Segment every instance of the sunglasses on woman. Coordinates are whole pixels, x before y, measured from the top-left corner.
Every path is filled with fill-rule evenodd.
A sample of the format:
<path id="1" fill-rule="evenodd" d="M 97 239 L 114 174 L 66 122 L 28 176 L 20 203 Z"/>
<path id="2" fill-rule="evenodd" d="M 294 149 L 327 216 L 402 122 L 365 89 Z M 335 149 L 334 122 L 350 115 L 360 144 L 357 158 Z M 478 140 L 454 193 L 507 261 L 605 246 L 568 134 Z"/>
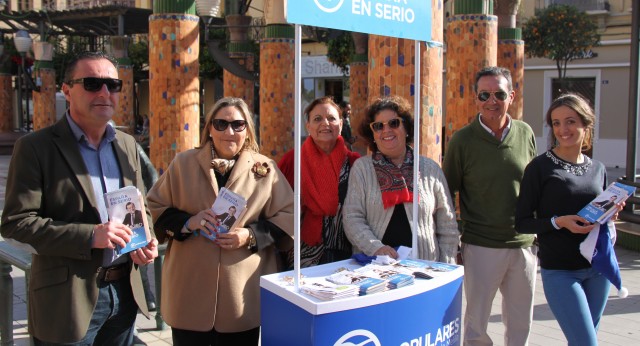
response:
<path id="1" fill-rule="evenodd" d="M 387 122 L 373 122 L 369 124 L 372 131 L 377 132 L 382 131 L 384 127 L 384 125 L 388 125 L 391 129 L 397 129 L 400 125 L 402 123 L 402 119 L 400 118 L 395 118 L 393 119 L 392 119 Z"/>
<path id="2" fill-rule="evenodd" d="M 211 121 L 214 128 L 218 131 L 224 131 L 231 125 L 232 130 L 235 132 L 241 132 L 245 130 L 246 126 L 246 121 L 244 120 L 238 120 L 230 121 L 230 122 L 223 119 L 214 119 Z"/>
<path id="3" fill-rule="evenodd" d="M 73 86 L 74 84 L 78 84 L 82 83 L 84 90 L 91 92 L 96 92 L 101 90 L 103 85 L 106 85 L 109 92 L 112 93 L 116 93 L 121 91 L 123 83 L 123 81 L 119 79 L 109 78 L 87 77 L 83 78 L 72 80 L 66 82 L 69 86 Z"/>
<path id="4" fill-rule="evenodd" d="M 483 91 L 479 93 L 478 92 L 477 97 L 479 101 L 484 102 L 490 99 L 491 95 L 494 95 L 497 99 L 501 101 L 505 101 L 508 97 L 509 95 L 507 92 L 503 91 L 487 92 L 489 91 Z"/>

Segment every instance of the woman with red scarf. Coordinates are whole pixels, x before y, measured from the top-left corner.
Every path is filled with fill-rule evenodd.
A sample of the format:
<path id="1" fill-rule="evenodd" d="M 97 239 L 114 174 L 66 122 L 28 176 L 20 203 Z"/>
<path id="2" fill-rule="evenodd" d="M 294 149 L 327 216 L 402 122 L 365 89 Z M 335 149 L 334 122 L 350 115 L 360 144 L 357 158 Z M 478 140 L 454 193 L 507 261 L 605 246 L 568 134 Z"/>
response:
<path id="1" fill-rule="evenodd" d="M 412 256 L 422 259 L 451 263 L 455 263 L 459 240 L 459 235 L 455 212 L 444 175 L 439 165 L 431 159 L 414 155 L 413 149 L 407 144 L 413 142 L 413 118 L 408 101 L 399 97 L 388 97 L 376 101 L 368 107 L 363 121 L 359 128 L 362 138 L 368 141 L 372 154 L 358 160 L 353 166 L 349 180 L 349 187 L 343 210 L 343 218 L 346 234 L 354 247 L 354 252 L 362 252 L 368 256 L 387 255 L 397 259 L 396 247 L 401 246 L 412 247 L 413 233 L 417 232 L 417 253 Z M 419 205 L 418 225 L 417 230 L 413 230 L 413 190 L 416 185 L 419 189 L 418 194 Z M 419 184 L 413 184 L 413 162 L 415 156 L 419 159 Z"/>
<path id="2" fill-rule="evenodd" d="M 343 123 L 339 106 L 329 97 L 321 97 L 311 102 L 304 111 L 306 122 L 305 126 L 309 136 L 301 146 L 301 196 L 302 212 L 301 235 L 301 266 L 305 267 L 332 262 L 349 258 L 352 254 L 351 246 L 344 233 L 341 214 L 343 202 L 347 193 L 349 173 L 354 161 L 360 156 L 346 147 L 344 138 L 340 135 Z M 284 155 L 278 165 L 293 188 L 294 178 L 294 153 L 292 149 Z M 293 253 L 289 253 L 289 267 L 293 262 Z"/>

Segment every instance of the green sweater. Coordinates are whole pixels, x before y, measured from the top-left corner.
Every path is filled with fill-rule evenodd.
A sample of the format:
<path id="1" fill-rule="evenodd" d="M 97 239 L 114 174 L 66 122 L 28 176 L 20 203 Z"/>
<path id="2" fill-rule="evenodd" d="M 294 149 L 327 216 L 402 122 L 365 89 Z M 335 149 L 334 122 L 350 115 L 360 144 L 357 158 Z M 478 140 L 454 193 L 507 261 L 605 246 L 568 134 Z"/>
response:
<path id="1" fill-rule="evenodd" d="M 514 229 L 515 208 L 525 167 L 536 156 L 535 136 L 528 124 L 517 120 L 512 120 L 509 132 L 502 142 L 490 134 L 481 124 L 477 116 L 475 120 L 455 133 L 448 144 L 443 165 L 443 169 L 451 192 L 454 196 L 458 192 L 460 205 L 462 242 L 479 246 L 494 248 L 508 248 L 529 247 L 533 242 L 533 234 L 518 234 Z"/>

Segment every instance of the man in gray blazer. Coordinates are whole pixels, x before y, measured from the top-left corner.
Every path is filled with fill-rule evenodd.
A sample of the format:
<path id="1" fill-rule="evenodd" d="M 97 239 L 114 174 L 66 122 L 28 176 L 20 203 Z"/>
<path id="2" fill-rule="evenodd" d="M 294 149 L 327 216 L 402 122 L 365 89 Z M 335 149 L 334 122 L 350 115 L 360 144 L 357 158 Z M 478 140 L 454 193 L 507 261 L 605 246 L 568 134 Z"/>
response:
<path id="1" fill-rule="evenodd" d="M 29 290 L 29 329 L 38 345 L 72 344 L 129 345 L 132 340 L 134 324 L 138 308 L 149 317 L 138 266 L 150 264 L 158 254 L 156 237 L 145 247 L 120 256 L 114 252 L 116 245 L 123 246 L 130 240 L 131 230 L 127 225 L 109 221 L 102 194 L 133 184 L 141 191 L 145 191 L 141 175 L 140 162 L 134 138 L 107 125 L 116 110 L 122 83 L 119 79 L 115 61 L 102 53 L 83 52 L 67 64 L 62 90 L 69 104 L 69 109 L 65 116 L 54 125 L 23 137 L 16 142 L 8 173 L 5 204 L 0 231 L 3 237 L 29 246 L 34 253 L 32 263 Z"/>

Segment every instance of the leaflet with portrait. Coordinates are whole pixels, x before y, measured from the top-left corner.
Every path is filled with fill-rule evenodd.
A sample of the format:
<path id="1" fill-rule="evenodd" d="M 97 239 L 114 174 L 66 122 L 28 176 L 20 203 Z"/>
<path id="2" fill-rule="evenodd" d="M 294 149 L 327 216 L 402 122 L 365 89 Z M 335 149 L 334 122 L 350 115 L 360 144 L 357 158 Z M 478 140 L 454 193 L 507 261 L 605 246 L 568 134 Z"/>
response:
<path id="1" fill-rule="evenodd" d="M 115 250 L 117 255 L 121 255 L 137 249 L 146 246 L 151 239 L 151 236 L 146 215 L 146 211 L 143 197 L 139 190 L 134 186 L 128 186 L 104 194 L 104 198 L 110 222 L 111 221 L 121 223 L 130 227 L 133 233 L 130 240 L 125 247 L 117 246 Z"/>
<path id="2" fill-rule="evenodd" d="M 246 210 L 247 203 L 245 198 L 238 194 L 224 187 L 222 187 L 211 208 L 215 216 L 216 221 L 213 227 L 217 230 L 209 234 L 205 232 L 200 232 L 200 234 L 211 240 L 215 240 L 217 238 L 216 233 L 226 233 L 237 227 L 242 216 Z"/>
<path id="3" fill-rule="evenodd" d="M 616 205 L 624 201 L 635 193 L 636 188 L 634 187 L 617 182 L 611 184 L 592 201 L 577 213 L 577 215 L 582 217 L 592 223 L 596 223 L 604 224 L 614 215 L 617 210 Z"/>

